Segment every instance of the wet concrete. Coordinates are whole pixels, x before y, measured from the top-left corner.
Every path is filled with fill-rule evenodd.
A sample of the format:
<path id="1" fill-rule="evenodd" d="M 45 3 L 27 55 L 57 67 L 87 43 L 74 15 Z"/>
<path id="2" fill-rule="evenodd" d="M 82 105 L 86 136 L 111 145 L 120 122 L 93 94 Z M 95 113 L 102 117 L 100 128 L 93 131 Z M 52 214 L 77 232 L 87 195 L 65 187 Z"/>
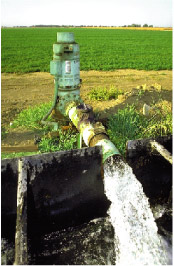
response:
<path id="1" fill-rule="evenodd" d="M 152 139 L 143 139 L 141 140 L 137 140 L 129 141 L 127 145 L 127 155 L 126 159 L 130 166 L 131 166 L 136 177 L 140 182 L 143 186 L 144 191 L 146 195 L 149 199 L 151 204 L 156 203 L 164 203 L 168 201 L 172 187 L 172 165 L 156 151 L 152 151 L 152 149 L 149 144 Z M 155 140 L 165 147 L 171 154 L 172 152 L 172 136 L 160 137 Z"/>
<path id="2" fill-rule="evenodd" d="M 163 236 L 167 244 L 171 250 L 172 242 L 172 230 L 173 232 L 172 223 L 173 219 L 172 210 L 172 183 L 173 185 L 172 176 L 172 164 L 157 152 L 152 150 L 149 144 L 152 139 L 144 139 L 138 140 L 129 141 L 127 147 L 127 161 L 132 168 L 135 175 L 142 185 L 144 192 L 149 199 L 149 202 L 157 224 L 159 234 Z M 164 148 L 172 154 L 172 135 L 164 137 L 160 137 L 156 139 L 157 142 L 164 146 Z"/>
<path id="3" fill-rule="evenodd" d="M 110 203 L 107 199 L 104 193 L 104 189 L 102 177 L 102 155 L 100 146 L 92 148 L 86 148 L 79 150 L 64 151 L 60 152 L 25 157 L 25 169 L 27 176 L 28 183 L 27 188 L 27 225 L 29 257 L 31 263 L 35 260 L 41 235 L 72 226 L 76 226 L 88 222 L 92 219 L 105 216 Z M 17 205 L 18 159 L 4 159 L 1 164 L 2 174 L 2 237 L 12 244 L 14 244 L 16 223 Z M 8 264 L 11 262 L 11 257 Z"/>

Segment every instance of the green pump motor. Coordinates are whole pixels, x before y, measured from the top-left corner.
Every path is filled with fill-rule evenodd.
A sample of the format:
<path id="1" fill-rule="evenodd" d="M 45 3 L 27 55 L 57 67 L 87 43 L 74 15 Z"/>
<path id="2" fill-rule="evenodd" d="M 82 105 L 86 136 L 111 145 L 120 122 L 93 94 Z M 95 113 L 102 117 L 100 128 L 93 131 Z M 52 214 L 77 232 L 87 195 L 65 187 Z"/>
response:
<path id="1" fill-rule="evenodd" d="M 80 95 L 80 82 L 81 84 L 80 75 L 80 64 L 79 45 L 75 42 L 74 38 L 74 34 L 70 32 L 57 32 L 57 43 L 53 44 L 53 59 L 50 63 L 50 72 L 53 76 L 54 74 L 55 89 L 54 108 L 59 111 L 64 115 L 65 115 L 66 104 L 72 101 L 80 103 L 81 102 Z"/>

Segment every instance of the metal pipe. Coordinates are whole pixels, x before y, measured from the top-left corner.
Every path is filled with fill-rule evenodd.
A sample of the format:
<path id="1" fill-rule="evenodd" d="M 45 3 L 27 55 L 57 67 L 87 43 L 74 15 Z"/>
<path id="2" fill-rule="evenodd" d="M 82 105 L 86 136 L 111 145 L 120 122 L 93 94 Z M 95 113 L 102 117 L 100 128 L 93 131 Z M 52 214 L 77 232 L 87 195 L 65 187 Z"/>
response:
<path id="1" fill-rule="evenodd" d="M 120 153 L 113 143 L 110 141 L 108 137 L 104 126 L 99 122 L 95 122 L 94 117 L 94 115 L 92 109 L 89 105 L 83 104 L 81 104 L 77 106 L 75 106 L 75 102 L 73 107 L 71 102 L 69 106 L 67 106 L 66 113 L 77 128 L 82 136 L 85 143 L 88 147 L 99 146 L 103 147 L 102 148 L 103 154 L 103 164 L 107 158 L 115 154 L 121 155 L 120 154 Z"/>
<path id="2" fill-rule="evenodd" d="M 54 98 L 53 103 L 51 108 L 46 115 L 42 118 L 41 123 L 44 124 L 46 123 L 44 123 L 45 121 L 49 116 L 52 112 L 55 107 L 56 107 L 58 95 L 58 78 L 55 77 L 55 85 L 54 94 Z"/>
<path id="3" fill-rule="evenodd" d="M 53 107 L 54 107 L 64 116 L 70 118 L 73 123 L 79 131 L 86 145 L 90 147 L 95 146 L 102 146 L 103 152 L 103 162 L 110 156 L 116 154 L 120 154 L 116 147 L 109 139 L 106 133 L 104 126 L 100 122 L 95 122 L 93 113 L 92 108 L 84 103 L 80 97 L 80 64 L 79 45 L 75 41 L 73 32 L 57 32 L 57 42 L 53 46 L 53 59 L 50 63 L 50 73 L 54 76 L 58 83 L 56 87 Z M 51 112 L 52 108 L 48 113 L 43 119 L 47 118 Z M 57 102 L 57 97 L 59 97 L 59 102 Z"/>

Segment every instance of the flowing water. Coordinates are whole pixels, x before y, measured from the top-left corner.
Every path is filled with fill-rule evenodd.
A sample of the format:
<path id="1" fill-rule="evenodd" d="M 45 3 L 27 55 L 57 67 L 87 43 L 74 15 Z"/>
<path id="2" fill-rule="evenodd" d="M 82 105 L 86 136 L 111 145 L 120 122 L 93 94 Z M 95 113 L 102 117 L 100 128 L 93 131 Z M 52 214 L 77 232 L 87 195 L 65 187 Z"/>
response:
<path id="1" fill-rule="evenodd" d="M 111 202 L 111 205 L 108 212 L 115 232 L 115 248 L 116 258 L 115 265 L 164 265 L 168 264 L 168 258 L 164 247 L 162 238 L 157 233 L 157 228 L 148 200 L 143 191 L 142 185 L 139 182 L 134 175 L 131 168 L 118 156 L 109 157 L 104 165 L 104 183 L 106 195 Z"/>

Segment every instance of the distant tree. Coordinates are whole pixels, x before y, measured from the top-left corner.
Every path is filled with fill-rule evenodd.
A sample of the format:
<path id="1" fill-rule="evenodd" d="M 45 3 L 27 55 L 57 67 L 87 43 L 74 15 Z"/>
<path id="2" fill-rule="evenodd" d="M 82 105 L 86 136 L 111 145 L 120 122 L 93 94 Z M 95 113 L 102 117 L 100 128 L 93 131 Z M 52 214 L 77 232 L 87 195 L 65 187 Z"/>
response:
<path id="1" fill-rule="evenodd" d="M 129 26 L 133 27 L 141 27 L 141 25 L 139 24 L 133 24 Z"/>
<path id="2" fill-rule="evenodd" d="M 148 24 L 144 24 L 143 27 L 148 27 Z"/>
<path id="3" fill-rule="evenodd" d="M 153 27 L 153 25 L 149 25 L 149 27 Z"/>

